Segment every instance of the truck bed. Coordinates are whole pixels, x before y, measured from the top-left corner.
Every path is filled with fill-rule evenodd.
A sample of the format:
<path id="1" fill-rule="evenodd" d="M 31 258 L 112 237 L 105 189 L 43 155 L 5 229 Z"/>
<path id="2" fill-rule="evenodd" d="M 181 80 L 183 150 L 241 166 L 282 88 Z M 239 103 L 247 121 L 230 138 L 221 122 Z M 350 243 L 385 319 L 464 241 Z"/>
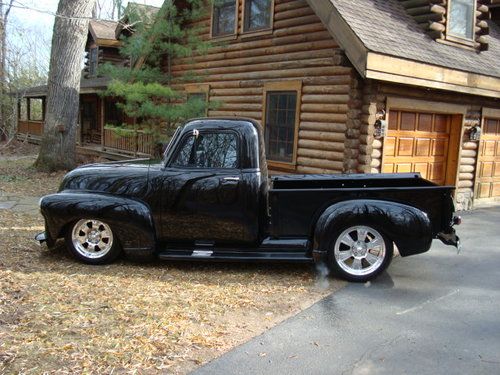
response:
<path id="1" fill-rule="evenodd" d="M 433 235 L 437 235 L 452 217 L 442 217 L 442 212 L 453 212 L 448 209 L 453 204 L 451 194 L 455 187 L 447 186 L 439 186 L 423 178 L 417 173 L 406 173 L 404 174 L 355 174 L 321 175 L 287 175 L 273 176 L 269 197 L 271 212 L 272 231 L 271 235 L 278 238 L 301 235 L 300 236 L 310 237 L 315 222 L 325 208 L 338 202 L 354 199 L 370 199 L 388 201 L 400 203 L 415 207 L 427 213 L 433 224 Z"/>

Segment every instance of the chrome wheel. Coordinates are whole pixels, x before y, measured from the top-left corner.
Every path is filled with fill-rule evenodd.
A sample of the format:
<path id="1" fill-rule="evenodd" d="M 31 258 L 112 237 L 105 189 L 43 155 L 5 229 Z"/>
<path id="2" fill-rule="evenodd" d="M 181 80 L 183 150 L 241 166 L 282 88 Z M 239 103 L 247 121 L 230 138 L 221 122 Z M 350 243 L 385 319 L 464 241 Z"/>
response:
<path id="1" fill-rule="evenodd" d="M 377 230 L 367 226 L 353 226 L 343 231 L 336 240 L 334 247 L 334 255 L 336 263 L 342 270 L 350 275 L 357 276 L 366 276 L 378 271 L 383 264 L 386 256 L 386 246 L 384 238 Z"/>
<path id="2" fill-rule="evenodd" d="M 113 247 L 113 234 L 110 227 L 106 224 L 98 220 L 90 219 L 79 220 L 74 226 L 71 235 L 71 241 L 75 250 L 83 257 L 89 259 L 98 259 L 107 255 Z"/>

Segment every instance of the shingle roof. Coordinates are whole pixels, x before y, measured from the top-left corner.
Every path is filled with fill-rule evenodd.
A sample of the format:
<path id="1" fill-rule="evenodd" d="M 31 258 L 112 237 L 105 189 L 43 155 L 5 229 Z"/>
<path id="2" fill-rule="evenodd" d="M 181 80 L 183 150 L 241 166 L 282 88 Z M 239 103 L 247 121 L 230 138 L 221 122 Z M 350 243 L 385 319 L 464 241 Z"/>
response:
<path id="1" fill-rule="evenodd" d="M 105 89 L 110 81 L 109 78 L 103 77 L 98 77 L 92 78 L 81 79 L 80 84 L 80 93 L 90 93 L 99 92 Z M 24 89 L 18 90 L 18 94 L 27 97 L 31 97 L 46 96 L 48 91 L 47 85 L 41 85 Z"/>
<path id="2" fill-rule="evenodd" d="M 114 21 L 104 20 L 100 20 L 96 19 L 89 22 L 89 28 L 93 35 L 93 37 L 97 39 L 116 40 L 115 32 L 118 22 Z"/>
<path id="3" fill-rule="evenodd" d="M 488 51 L 478 52 L 437 42 L 430 38 L 418 25 L 397 0 L 330 0 L 343 18 L 368 50 L 388 55 L 449 68 L 496 77 L 500 77 L 500 27 L 493 22 L 489 22 L 490 26 L 490 42 Z"/>

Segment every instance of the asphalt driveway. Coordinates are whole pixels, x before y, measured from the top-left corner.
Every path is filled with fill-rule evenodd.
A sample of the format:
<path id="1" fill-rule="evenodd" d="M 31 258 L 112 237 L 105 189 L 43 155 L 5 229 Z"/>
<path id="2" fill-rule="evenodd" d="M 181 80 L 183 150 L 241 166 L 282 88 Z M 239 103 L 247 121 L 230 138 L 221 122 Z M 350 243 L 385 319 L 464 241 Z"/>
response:
<path id="1" fill-rule="evenodd" d="M 436 241 L 429 253 L 407 258 L 396 258 L 387 272 L 376 281 L 365 285 L 351 284 L 273 329 L 243 345 L 197 371 L 196 374 L 434 374 L 500 374 L 500 208 L 488 208 L 462 214 L 465 221 L 458 231 L 463 243 L 462 253 L 458 256 L 455 250 Z"/>

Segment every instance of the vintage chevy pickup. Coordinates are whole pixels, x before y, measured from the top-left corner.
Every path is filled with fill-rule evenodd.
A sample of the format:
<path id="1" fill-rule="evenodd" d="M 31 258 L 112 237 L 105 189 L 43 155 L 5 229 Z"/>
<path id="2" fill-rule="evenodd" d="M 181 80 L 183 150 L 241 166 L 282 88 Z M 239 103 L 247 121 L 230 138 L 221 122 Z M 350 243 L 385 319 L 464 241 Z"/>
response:
<path id="1" fill-rule="evenodd" d="M 381 273 L 391 261 L 395 244 L 403 257 L 429 251 L 433 238 L 440 238 L 445 244 L 459 246 L 453 226 L 460 223 L 460 218 L 454 216 L 453 187 L 438 186 L 422 178 L 419 174 L 281 175 L 268 178 L 262 127 L 255 121 L 244 119 L 210 119 L 194 119 L 178 129 L 167 148 L 162 163 L 144 161 L 96 164 L 80 167 L 68 173 L 63 180 L 58 193 L 43 197 L 40 202 L 46 230 L 36 238 L 52 247 L 59 238 L 65 238 L 67 246 L 76 258 L 91 265 L 111 262 L 123 252 L 134 258 L 173 260 L 323 262 L 339 277 L 352 281 L 367 281 Z"/>

